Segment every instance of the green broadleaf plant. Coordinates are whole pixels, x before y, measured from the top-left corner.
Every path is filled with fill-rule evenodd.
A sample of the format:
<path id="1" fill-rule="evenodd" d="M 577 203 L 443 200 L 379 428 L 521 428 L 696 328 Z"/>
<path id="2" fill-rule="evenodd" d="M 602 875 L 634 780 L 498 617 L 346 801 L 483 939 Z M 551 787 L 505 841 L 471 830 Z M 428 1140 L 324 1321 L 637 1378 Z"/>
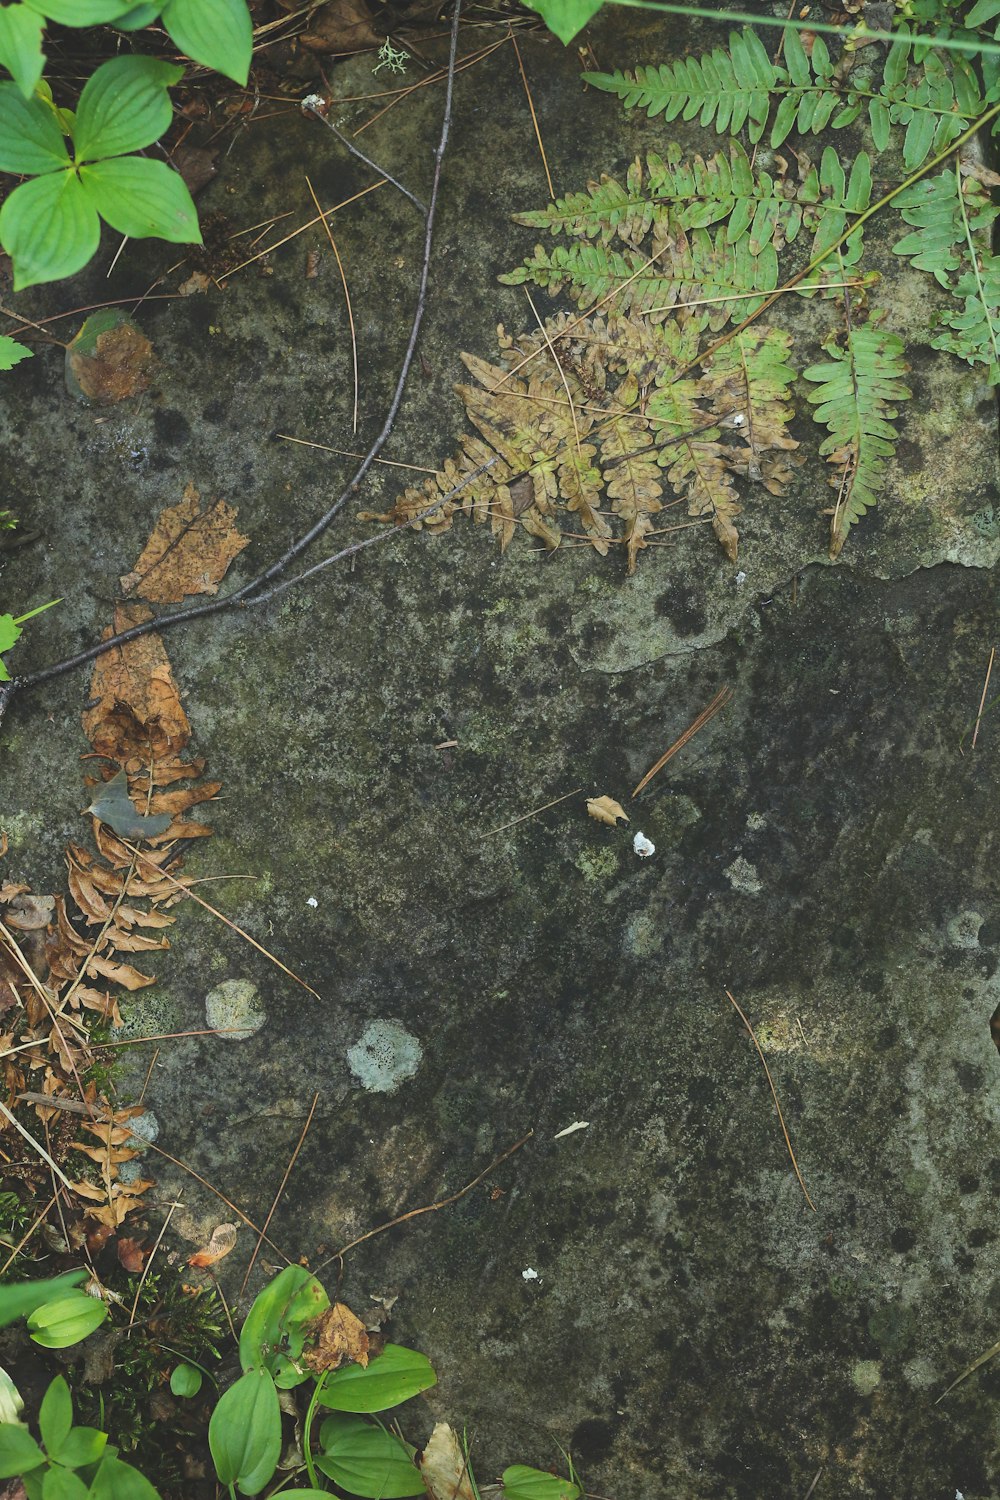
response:
<path id="1" fill-rule="evenodd" d="M 245 86 L 252 53 L 252 24 L 246 0 L 17 0 L 0 8 L 0 64 L 8 69 L 23 97 L 31 98 L 45 66 L 42 38 L 46 21 L 79 28 L 109 23 L 126 32 L 152 24 L 159 17 L 165 30 L 183 54 Z"/>
<path id="2" fill-rule="evenodd" d="M 86 1275 L 82 1272 L 74 1272 L 47 1282 L 40 1282 L 0 1288 L 0 1326 L 32 1312 L 44 1304 L 61 1298 Z M 8 614 L 0 614 L 0 682 L 11 680 L 3 659 L 4 653 L 12 648 L 21 636 L 24 623 L 62 600 L 53 600 L 16 618 Z"/>
<path id="3" fill-rule="evenodd" d="M 0 171 L 33 175 L 9 195 L 0 210 L 0 240 L 13 259 L 15 290 L 75 273 L 87 262 L 98 246 L 101 217 L 121 233 L 135 237 L 156 236 L 184 244 L 201 240 L 194 204 L 181 176 L 163 163 L 128 154 L 151 144 L 165 131 L 173 114 L 167 88 L 180 79 L 182 69 L 152 58 L 123 56 L 101 65 L 84 85 L 74 117 L 56 109 L 42 96 L 23 99 L 14 84 L 0 84 Z"/>
<path id="4" fill-rule="evenodd" d="M 37 1419 L 41 1447 L 22 1423 L 0 1423 L 0 1478 L 21 1478 L 28 1500 L 160 1500 L 157 1492 L 138 1470 L 121 1460 L 103 1430 L 73 1424 L 73 1401 L 65 1379 L 58 1375 L 50 1384 L 42 1400 Z"/>

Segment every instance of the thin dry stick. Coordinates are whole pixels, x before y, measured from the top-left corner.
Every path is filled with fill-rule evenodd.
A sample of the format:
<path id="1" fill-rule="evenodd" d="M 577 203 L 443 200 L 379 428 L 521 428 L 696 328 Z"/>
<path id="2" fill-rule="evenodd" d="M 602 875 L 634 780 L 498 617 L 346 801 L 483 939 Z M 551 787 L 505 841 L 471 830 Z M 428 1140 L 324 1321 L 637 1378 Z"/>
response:
<path id="1" fill-rule="evenodd" d="M 224 283 L 231 276 L 280 248 L 319 222 L 319 218 L 313 218 L 270 246 L 266 246 L 258 253 L 224 273 L 221 279 Z M 336 212 L 384 185 L 385 178 L 361 190 L 320 215 L 324 220 Z"/>
<path id="2" fill-rule="evenodd" d="M 417 197 L 384 168 L 376 163 L 358 148 L 312 103 L 307 100 L 302 105 L 303 112 L 312 114 L 332 132 L 351 154 L 371 169 L 385 181 L 389 182 L 418 209 L 422 216 L 426 218 L 427 208 Z"/>
<path id="3" fill-rule="evenodd" d="M 451 129 L 458 28 L 461 12 L 461 0 L 456 0 L 452 18 L 446 95 L 440 136 L 434 154 L 434 168 L 427 216 L 419 287 L 410 332 L 396 385 L 383 425 L 350 482 L 324 513 L 269 568 L 230 595 L 137 625 L 39 671 L 0 684 L 0 721 L 15 692 L 34 688 L 140 636 L 235 608 L 266 604 L 286 588 L 298 585 L 313 573 L 395 534 L 396 527 L 346 548 L 283 583 L 268 587 L 328 528 L 347 502 L 355 495 L 392 432 L 412 367 L 425 310 L 442 167 Z M 493 458 L 465 477 L 452 493 L 458 492 L 495 462 Z M 428 516 L 439 508 L 451 495 L 446 495 L 427 509 Z"/>
<path id="4" fill-rule="evenodd" d="M 136 1102 L 142 1104 L 144 1100 L 153 1068 L 155 1066 L 159 1053 L 159 1047 L 157 1047 L 150 1061 L 141 1091 Z"/>
<path id="5" fill-rule="evenodd" d="M 533 1136 L 535 1130 L 531 1129 L 493 1161 L 470 1182 L 454 1194 L 430 1204 L 406 1212 L 358 1237 L 345 1245 L 319 1267 L 314 1274 L 318 1275 L 319 1271 L 333 1260 L 340 1259 L 351 1250 L 370 1239 L 413 1218 L 444 1208 L 463 1198 L 498 1167 L 523 1147 Z"/>
<path id="6" fill-rule="evenodd" d="M 653 778 L 672 757 L 689 742 L 692 737 L 728 702 L 732 694 L 728 685 L 724 685 L 709 704 L 646 774 L 635 788 L 632 794 L 633 799 L 643 791 Z"/>
<path id="7" fill-rule="evenodd" d="M 814 1213 L 817 1211 L 811 1199 L 798 1166 L 785 1123 L 776 1091 L 765 1056 L 749 1021 L 728 988 L 725 993 L 744 1023 L 764 1067 L 789 1155 L 797 1178 L 807 1202 Z"/>
<path id="8" fill-rule="evenodd" d="M 534 817 L 548 809 L 577 794 L 581 791 L 583 787 L 577 787 L 571 791 L 502 825 L 487 832 L 483 837 L 489 837 L 511 828 L 524 821 Z"/>
<path id="9" fill-rule="evenodd" d="M 322 998 L 316 991 L 245 931 L 184 884 L 127 841 L 122 839 L 123 845 L 134 855 L 155 869 L 158 875 L 166 879 L 239 935 L 273 963 L 289 977 L 318 999 Z"/>
<path id="10" fill-rule="evenodd" d="M 991 651 L 974 730 L 971 742 L 971 748 L 975 748 L 985 703 L 996 651 L 995 645 Z"/>
<path id="11" fill-rule="evenodd" d="M 28 1131 L 16 1118 L 2 1101 L 0 1101 L 0 1111 L 46 1163 L 67 1189 L 73 1192 L 73 1185 L 47 1151 Z"/>
<path id="12" fill-rule="evenodd" d="M 530 89 L 517 41 L 512 30 L 508 30 L 509 39 L 513 45 L 524 88 L 547 181 L 550 198 L 555 198 L 554 186 L 550 172 Z"/>
<path id="13" fill-rule="evenodd" d="M 355 459 L 362 459 L 365 455 L 349 450 L 343 450 L 328 445 L 282 433 L 274 433 L 275 438 L 312 448 Z M 375 461 L 383 465 L 403 468 L 430 475 L 436 475 L 439 471 L 433 468 L 380 458 Z"/>
<path id="14" fill-rule="evenodd" d="M 143 1268 L 136 1291 L 129 1319 L 128 1327 L 131 1328 L 135 1322 L 138 1304 L 142 1289 L 147 1278 L 158 1248 L 166 1232 L 174 1212 L 180 1205 L 179 1199 L 181 1195 L 179 1192 L 178 1199 L 170 1204 L 170 1208 L 150 1253 Z"/>
<path id="15" fill-rule="evenodd" d="M 326 232 L 337 263 L 343 287 L 351 337 L 354 397 L 352 430 L 356 435 L 358 426 L 359 386 L 358 361 L 356 331 L 349 289 L 345 271 L 334 236 L 326 219 L 322 218 L 323 226 Z M 320 212 L 320 206 L 310 179 L 307 174 L 305 180 L 315 207 Z"/>
<path id="16" fill-rule="evenodd" d="M 268 1228 L 292 1171 L 309 1129 L 320 1096 L 318 1090 L 314 1096 L 309 1112 L 274 1199 L 246 1270 L 240 1289 L 240 1297 L 244 1293 L 263 1240 L 263 1235 Z"/>

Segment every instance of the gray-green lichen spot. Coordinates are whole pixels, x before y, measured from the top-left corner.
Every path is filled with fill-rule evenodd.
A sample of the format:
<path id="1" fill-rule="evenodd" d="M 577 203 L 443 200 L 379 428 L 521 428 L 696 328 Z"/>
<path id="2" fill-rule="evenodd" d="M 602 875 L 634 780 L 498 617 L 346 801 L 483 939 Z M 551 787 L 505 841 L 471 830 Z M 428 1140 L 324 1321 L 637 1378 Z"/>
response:
<path id="1" fill-rule="evenodd" d="M 950 946 L 960 948 L 974 948 L 979 946 L 979 933 L 986 919 L 976 911 L 967 910 L 961 912 L 950 920 L 947 925 L 947 935 Z"/>
<path id="2" fill-rule="evenodd" d="M 378 1019 L 369 1023 L 356 1043 L 347 1049 L 346 1056 L 351 1071 L 367 1091 L 378 1093 L 393 1093 L 402 1082 L 416 1074 L 422 1058 L 422 1047 L 418 1040 L 397 1021 L 392 1019 Z"/>
<path id="3" fill-rule="evenodd" d="M 244 1040 L 255 1034 L 263 1025 L 266 1017 L 256 984 L 246 979 L 233 979 L 224 981 L 209 992 L 205 1000 L 206 1020 L 208 1027 L 219 1030 L 225 1040 Z"/>
<path id="4" fill-rule="evenodd" d="M 597 851 L 580 851 L 574 862 L 587 881 L 596 881 L 608 878 L 617 873 L 619 862 L 617 854 L 611 848 Z"/>
<path id="5" fill-rule="evenodd" d="M 871 1395 L 881 1382 L 881 1367 L 879 1361 L 869 1360 L 858 1360 L 852 1365 L 851 1372 L 852 1383 L 860 1395 L 865 1396 Z"/>
<path id="6" fill-rule="evenodd" d="M 740 855 L 731 865 L 724 869 L 724 873 L 729 880 L 734 890 L 744 894 L 759 894 L 763 889 L 763 884 L 760 879 L 756 867 Z"/>
<path id="7" fill-rule="evenodd" d="M 140 1114 L 132 1117 L 128 1122 L 128 1127 L 132 1134 L 127 1146 L 140 1153 L 144 1152 L 148 1144 L 156 1141 L 160 1132 L 159 1120 L 151 1110 L 145 1110 Z M 141 1160 L 137 1157 L 120 1164 L 118 1175 L 122 1183 L 128 1185 L 144 1175 Z"/>

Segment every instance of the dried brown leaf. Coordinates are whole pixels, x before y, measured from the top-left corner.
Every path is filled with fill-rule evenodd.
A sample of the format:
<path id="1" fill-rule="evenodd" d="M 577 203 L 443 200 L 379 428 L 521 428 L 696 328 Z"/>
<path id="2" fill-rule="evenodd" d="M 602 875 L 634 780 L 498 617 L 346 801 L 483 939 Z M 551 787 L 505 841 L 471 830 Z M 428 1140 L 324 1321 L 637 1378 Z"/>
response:
<path id="1" fill-rule="evenodd" d="M 238 511 L 220 499 L 203 510 L 198 490 L 189 482 L 180 503 L 161 512 L 152 534 L 133 571 L 120 579 L 124 594 L 136 594 L 152 603 L 177 603 L 192 595 L 215 593 L 231 562 L 249 543 L 249 538 L 240 534 L 233 525 Z"/>
<path id="2" fill-rule="evenodd" d="M 336 1303 L 307 1325 L 307 1346 L 302 1359 L 316 1373 L 336 1369 L 346 1362 L 367 1366 L 370 1352 L 371 1340 L 363 1322 L 345 1304 Z"/>
<path id="3" fill-rule="evenodd" d="M 299 37 L 302 45 L 312 52 L 342 54 L 360 51 L 373 46 L 379 47 L 386 38 L 374 30 L 372 12 L 365 0 L 327 0 L 326 4 L 311 17 L 310 28 Z"/>
<path id="4" fill-rule="evenodd" d="M 154 363 L 151 342 L 131 320 L 124 319 L 116 326 L 98 334 L 95 341 L 89 337 L 87 322 L 67 349 L 67 366 L 72 378 L 85 398 L 99 405 L 109 405 L 136 396 L 148 388 Z"/>
<path id="5" fill-rule="evenodd" d="M 208 1246 L 188 1258 L 187 1263 L 190 1267 L 203 1268 L 213 1265 L 231 1252 L 235 1246 L 237 1240 L 238 1226 L 231 1224 L 223 1224 L 215 1227 L 212 1232 Z"/>
<path id="6" fill-rule="evenodd" d="M 435 1425 L 428 1441 L 418 1459 L 419 1470 L 430 1500 L 479 1500 L 468 1471 L 468 1464 L 453 1430 L 448 1423 L 440 1422 Z"/>
<path id="7" fill-rule="evenodd" d="M 91 699 L 100 700 L 83 715 L 83 728 L 96 753 L 123 766 L 133 756 L 148 763 L 151 758 L 181 750 L 189 741 L 191 732 L 160 636 L 152 633 L 120 646 L 115 646 L 96 659 L 91 682 Z M 150 620 L 151 612 L 143 605 L 135 603 L 116 606 L 113 633 Z"/>
<path id="8" fill-rule="evenodd" d="M 587 798 L 586 805 L 589 816 L 600 822 L 613 827 L 617 826 L 618 820 L 631 821 L 619 802 L 606 795 L 596 798 Z"/>

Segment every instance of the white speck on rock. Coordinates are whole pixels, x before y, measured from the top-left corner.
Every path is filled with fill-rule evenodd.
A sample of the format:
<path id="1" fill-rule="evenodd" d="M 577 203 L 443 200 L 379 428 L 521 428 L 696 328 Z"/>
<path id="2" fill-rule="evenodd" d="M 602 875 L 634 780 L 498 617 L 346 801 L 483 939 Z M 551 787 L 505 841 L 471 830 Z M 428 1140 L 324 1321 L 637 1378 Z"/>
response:
<path id="1" fill-rule="evenodd" d="M 209 1028 L 219 1030 L 224 1040 L 235 1041 L 244 1040 L 254 1035 L 264 1024 L 266 1016 L 257 986 L 248 979 L 230 979 L 222 982 L 207 995 L 205 1003 L 206 1021 Z"/>
<path id="2" fill-rule="evenodd" d="M 745 571 L 741 570 L 736 573 L 734 581 L 737 588 L 742 587 L 746 581 L 747 575 Z"/>
<path id="3" fill-rule="evenodd" d="M 310 896 L 306 901 L 307 905 L 312 908 L 317 908 L 319 903 L 316 897 Z"/>
<path id="4" fill-rule="evenodd" d="M 411 1077 L 417 1072 L 422 1059 L 423 1049 L 418 1039 L 404 1028 L 399 1021 L 392 1019 L 378 1019 L 369 1023 L 356 1043 L 347 1049 L 346 1056 L 351 1071 L 368 1092 L 393 1093 L 402 1082 Z"/>
<path id="5" fill-rule="evenodd" d="M 759 877 L 756 866 L 740 856 L 723 872 L 729 880 L 734 890 L 744 894 L 756 894 L 763 890 L 763 884 Z"/>
<path id="6" fill-rule="evenodd" d="M 526 1267 L 521 1274 L 523 1280 L 527 1281 L 539 1280 L 539 1274 L 533 1267 Z"/>
<path id="7" fill-rule="evenodd" d="M 633 847 L 635 854 L 641 858 L 647 858 L 651 856 L 655 853 L 655 844 L 651 841 L 641 832 L 637 832 L 633 841 Z"/>

